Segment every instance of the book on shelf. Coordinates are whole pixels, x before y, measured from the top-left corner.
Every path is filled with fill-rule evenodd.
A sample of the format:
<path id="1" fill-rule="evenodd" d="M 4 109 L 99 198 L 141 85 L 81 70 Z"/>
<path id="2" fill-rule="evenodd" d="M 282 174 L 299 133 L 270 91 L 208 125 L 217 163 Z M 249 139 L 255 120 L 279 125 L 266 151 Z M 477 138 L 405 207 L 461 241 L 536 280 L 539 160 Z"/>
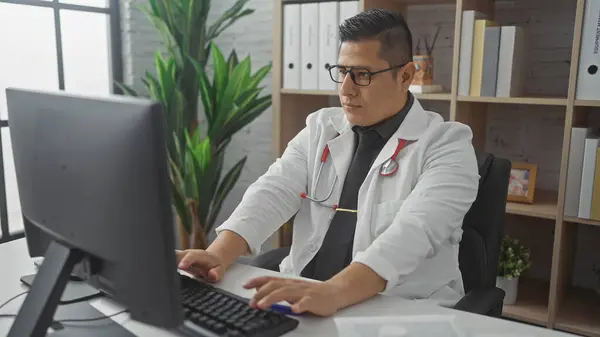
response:
<path id="1" fill-rule="evenodd" d="M 484 55 L 484 46 L 486 35 L 486 28 L 489 27 L 496 26 L 495 21 L 485 19 L 475 20 L 474 35 L 472 53 L 472 66 L 470 76 L 471 76 L 470 83 L 470 90 L 469 92 L 470 96 L 481 96 Z"/>
<path id="2" fill-rule="evenodd" d="M 500 41 L 498 61 L 498 68 L 496 84 L 496 97 L 515 97 L 522 96 L 525 79 L 525 70 L 523 65 L 525 54 L 525 39 L 524 28 L 517 26 L 501 26 Z"/>
<path id="3" fill-rule="evenodd" d="M 498 76 L 498 68 L 499 64 L 498 62 L 500 43 L 500 37 L 501 27 L 494 26 L 485 28 L 485 37 L 483 45 L 483 55 L 481 77 L 481 83 L 480 96 L 496 96 L 496 83 Z"/>
<path id="4" fill-rule="evenodd" d="M 470 91 L 470 85 L 472 62 L 473 45 L 475 20 L 486 18 L 485 14 L 472 10 L 468 10 L 462 12 L 462 21 L 459 64 L 459 72 L 458 95 L 463 96 L 468 96 Z"/>
<path id="5" fill-rule="evenodd" d="M 487 19 L 485 14 L 476 11 L 471 10 L 463 12 L 463 18 L 461 36 L 461 44 L 459 58 L 459 73 L 458 94 L 459 96 L 516 97 L 522 95 L 524 77 L 523 64 L 525 43 L 523 28 L 518 26 L 500 26 L 495 21 Z"/>
<path id="6" fill-rule="evenodd" d="M 571 129 L 571 141 L 569 149 L 569 159 L 568 163 L 564 214 L 567 216 L 585 219 L 600 220 L 600 133 L 597 129 L 576 127 Z"/>

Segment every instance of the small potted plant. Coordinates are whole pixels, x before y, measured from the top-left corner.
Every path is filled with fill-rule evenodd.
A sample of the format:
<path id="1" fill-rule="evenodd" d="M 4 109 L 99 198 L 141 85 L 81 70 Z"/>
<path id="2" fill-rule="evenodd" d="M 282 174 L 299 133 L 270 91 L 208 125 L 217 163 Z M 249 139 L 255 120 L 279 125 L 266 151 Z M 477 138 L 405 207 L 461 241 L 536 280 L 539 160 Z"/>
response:
<path id="1" fill-rule="evenodd" d="M 519 243 L 518 239 L 513 239 L 506 235 L 501 242 L 498 274 L 496 282 L 497 287 L 505 291 L 504 304 L 514 304 L 517 298 L 518 290 L 519 276 L 531 266 L 530 255 L 530 250 Z"/>

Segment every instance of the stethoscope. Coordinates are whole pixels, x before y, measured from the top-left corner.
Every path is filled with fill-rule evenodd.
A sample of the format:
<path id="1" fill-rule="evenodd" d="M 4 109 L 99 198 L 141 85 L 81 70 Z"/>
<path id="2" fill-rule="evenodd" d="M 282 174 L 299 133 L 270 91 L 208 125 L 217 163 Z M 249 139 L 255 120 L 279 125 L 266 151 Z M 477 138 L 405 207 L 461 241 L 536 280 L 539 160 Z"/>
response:
<path id="1" fill-rule="evenodd" d="M 380 168 L 379 173 L 382 176 L 386 177 L 394 175 L 398 171 L 399 165 L 397 160 L 397 156 L 406 145 L 407 141 L 406 139 L 399 139 L 398 144 L 392 156 L 385 161 Z M 338 180 L 337 174 L 325 198 L 321 199 L 309 196 L 304 192 L 301 193 L 301 197 L 317 203 L 325 207 L 331 208 L 336 211 L 357 212 L 356 210 L 352 210 L 339 208 L 337 204 L 331 205 L 325 203 L 332 195 L 335 185 Z M 326 144 L 321 157 L 321 162 L 317 174 L 315 186 L 318 186 L 323 168 L 329 155 L 329 148 Z"/>

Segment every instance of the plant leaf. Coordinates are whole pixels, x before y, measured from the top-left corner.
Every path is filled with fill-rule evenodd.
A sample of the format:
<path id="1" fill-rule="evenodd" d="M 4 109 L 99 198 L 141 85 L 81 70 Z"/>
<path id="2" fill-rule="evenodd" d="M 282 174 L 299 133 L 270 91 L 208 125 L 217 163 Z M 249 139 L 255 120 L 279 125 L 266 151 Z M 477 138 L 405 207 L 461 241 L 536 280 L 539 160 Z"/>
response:
<path id="1" fill-rule="evenodd" d="M 239 178 L 241 174 L 246 161 L 248 157 L 244 157 L 234 165 L 228 172 L 225 176 L 223 180 L 220 184 L 218 188 L 214 199 L 210 217 L 206 223 L 206 230 L 208 231 L 212 230 L 217 216 L 221 209 L 223 203 L 226 197 L 235 185 Z"/>
<path id="2" fill-rule="evenodd" d="M 264 66 L 257 71 L 255 75 L 253 75 L 250 81 L 247 86 L 248 89 L 253 89 L 257 87 L 259 83 L 263 80 L 270 71 L 272 69 L 272 65 L 270 62 L 268 65 Z"/>
<path id="3" fill-rule="evenodd" d="M 217 29 L 215 33 L 215 37 L 219 35 L 225 30 L 232 25 L 238 20 L 245 16 L 252 14 L 255 11 L 251 9 L 247 9 L 232 18 L 222 26 Z"/>
<path id="4" fill-rule="evenodd" d="M 234 69 L 239 63 L 239 61 L 235 49 L 232 49 L 232 51 L 229 56 L 227 61 L 228 67 L 227 73 L 231 75 Z"/>
<path id="5" fill-rule="evenodd" d="M 216 95 L 216 106 L 220 106 L 223 102 L 223 97 L 225 89 L 228 84 L 228 80 L 227 65 L 223 55 L 219 48 L 213 43 L 211 43 L 211 51 L 213 55 L 213 65 L 214 69 L 213 78 L 213 85 L 215 89 Z"/>
<path id="6" fill-rule="evenodd" d="M 123 93 L 125 95 L 136 97 L 138 96 L 137 92 L 134 89 L 127 85 L 123 83 L 117 82 L 119 81 L 114 81 L 115 84 Z"/>
<path id="7" fill-rule="evenodd" d="M 228 135 L 230 136 L 236 133 L 241 129 L 249 124 L 255 119 L 263 113 L 271 104 L 271 96 L 269 95 L 260 98 L 256 100 L 253 106 L 248 110 L 242 114 L 236 119 L 227 124 L 226 128 L 223 132 L 224 135 Z"/>
<path id="8" fill-rule="evenodd" d="M 173 200 L 173 204 L 183 226 L 187 233 L 191 233 L 191 218 L 189 214 L 189 210 L 186 203 L 186 198 L 181 188 L 183 184 L 183 180 L 178 168 L 174 161 L 170 159 L 171 175 L 171 185 Z"/>
<path id="9" fill-rule="evenodd" d="M 169 27 L 163 18 L 154 15 L 146 10 L 144 10 L 148 18 L 154 26 L 166 47 L 166 48 L 175 60 L 178 66 L 183 68 L 183 59 L 180 48 L 178 44 Z"/>
<path id="10" fill-rule="evenodd" d="M 223 24 L 227 21 L 231 21 L 241 11 L 244 6 L 249 0 L 237 0 L 226 12 L 221 15 L 209 29 L 207 33 L 207 38 L 211 40 L 220 34 L 218 32 L 223 30 Z"/>

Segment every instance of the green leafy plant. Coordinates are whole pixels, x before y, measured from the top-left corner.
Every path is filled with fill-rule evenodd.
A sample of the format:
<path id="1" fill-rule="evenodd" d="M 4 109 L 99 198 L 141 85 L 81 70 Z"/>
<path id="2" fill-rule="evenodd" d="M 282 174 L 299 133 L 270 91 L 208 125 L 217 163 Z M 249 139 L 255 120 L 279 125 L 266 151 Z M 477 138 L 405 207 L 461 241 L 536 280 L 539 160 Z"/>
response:
<path id="1" fill-rule="evenodd" d="M 258 97 L 264 88 L 258 86 L 272 68 L 270 64 L 261 68 L 255 74 L 251 73 L 251 60 L 249 56 L 240 62 L 234 49 L 227 60 L 213 41 L 220 34 L 239 19 L 255 11 L 243 8 L 249 0 L 238 0 L 211 25 L 207 24 L 211 0 L 148 0 L 148 6 L 141 7 L 161 38 L 167 53 L 155 52 L 155 73 L 147 71 L 142 79 L 149 98 L 161 102 L 165 116 L 172 185 L 173 204 L 177 212 L 180 228 L 181 248 L 206 248 L 206 235 L 213 227 L 224 200 L 239 178 L 247 157 L 242 158 L 222 177 L 225 150 L 233 135 L 256 118 L 271 105 L 271 96 Z M 207 129 L 204 136 L 198 125 L 199 101 L 201 100 Z M 135 96 L 139 95 L 133 88 L 121 83 L 117 83 L 125 94 Z M 211 53 L 214 68 L 211 81 L 205 70 Z"/>
<path id="2" fill-rule="evenodd" d="M 212 83 L 204 72 L 199 72 L 199 84 L 207 125 L 207 136 L 202 139 L 199 127 L 192 137 L 186 134 L 186 148 L 177 147 L 175 155 L 171 159 L 174 203 L 182 225 L 188 233 L 192 233 L 192 241 L 195 247 L 203 248 L 201 242 L 206 242 L 205 236 L 214 226 L 223 202 L 239 178 L 247 157 L 242 158 L 221 178 L 226 146 L 230 143 L 232 136 L 243 127 L 254 120 L 271 105 L 271 95 L 258 96 L 264 88 L 258 86 L 271 69 L 270 64 L 261 68 L 255 73 L 251 74 L 251 62 L 249 56 L 239 62 L 234 50 L 226 61 L 218 46 L 212 44 L 211 50 L 213 55 L 214 71 Z"/>
<path id="3" fill-rule="evenodd" d="M 521 244 L 517 239 L 513 239 L 506 235 L 505 235 L 501 243 L 500 252 L 498 276 L 504 277 L 508 279 L 514 278 L 520 276 L 525 271 L 531 267 L 530 254 L 530 250 Z"/>

